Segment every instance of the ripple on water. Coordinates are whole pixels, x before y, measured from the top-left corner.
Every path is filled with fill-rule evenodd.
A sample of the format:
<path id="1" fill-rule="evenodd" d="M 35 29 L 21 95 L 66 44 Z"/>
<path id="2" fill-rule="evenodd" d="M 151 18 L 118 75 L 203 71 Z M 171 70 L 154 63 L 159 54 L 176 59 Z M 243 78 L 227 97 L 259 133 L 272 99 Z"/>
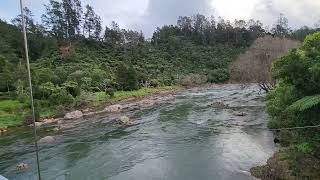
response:
<path id="1" fill-rule="evenodd" d="M 65 179 L 69 180 L 96 179 L 109 179 L 113 180 L 132 179 L 175 179 L 179 180 L 208 179 L 250 179 L 248 172 L 250 167 L 263 163 L 274 151 L 272 136 L 270 132 L 259 128 L 266 126 L 266 116 L 264 108 L 264 95 L 259 93 L 256 86 L 250 86 L 244 89 L 238 85 L 225 85 L 208 89 L 199 89 L 183 91 L 175 95 L 176 100 L 171 104 L 162 105 L 153 108 L 110 115 L 100 115 L 95 117 L 85 118 L 75 122 L 70 122 L 74 127 L 62 132 L 54 134 L 44 131 L 40 132 L 40 136 L 55 135 L 63 136 L 60 142 L 50 145 L 42 146 L 40 151 L 42 175 L 47 179 Z M 29 179 L 35 179 L 36 173 L 32 141 L 32 132 L 28 129 L 21 129 L 15 133 L 11 133 L 0 137 L 0 171 L 12 180 Z M 135 126 L 122 126 L 113 120 L 123 115 L 134 118 Z M 13 170 L 18 162 L 25 162 L 31 165 L 31 169 L 25 173 L 15 174 Z M 216 108 L 209 106 L 212 102 L 222 101 L 227 106 L 222 108 Z M 246 116 L 240 117 L 235 115 L 235 112 L 245 112 Z"/>

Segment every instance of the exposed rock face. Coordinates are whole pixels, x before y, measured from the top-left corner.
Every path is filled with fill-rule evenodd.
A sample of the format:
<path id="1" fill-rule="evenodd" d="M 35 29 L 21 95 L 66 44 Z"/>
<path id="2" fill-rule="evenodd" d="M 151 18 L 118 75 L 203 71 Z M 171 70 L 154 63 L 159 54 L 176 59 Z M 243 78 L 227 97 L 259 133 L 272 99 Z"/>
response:
<path id="1" fill-rule="evenodd" d="M 131 125 L 133 123 L 131 119 L 130 118 L 126 116 L 123 116 L 119 118 L 119 122 L 122 124 L 127 125 Z"/>
<path id="2" fill-rule="evenodd" d="M 24 163 L 21 163 L 17 165 L 16 168 L 17 171 L 22 171 L 28 169 L 28 164 Z"/>
<path id="3" fill-rule="evenodd" d="M 52 136 L 47 136 L 43 138 L 42 138 L 37 142 L 41 144 L 46 143 L 53 143 L 58 139 L 56 137 Z"/>
<path id="4" fill-rule="evenodd" d="M 82 117 L 83 117 L 83 113 L 81 111 L 77 110 L 78 111 L 75 111 L 65 114 L 65 117 L 63 118 L 68 119 L 78 119 Z"/>
<path id="5" fill-rule="evenodd" d="M 114 105 L 112 105 L 105 108 L 105 111 L 108 112 L 112 113 L 119 112 L 123 109 L 123 106 L 118 104 Z"/>

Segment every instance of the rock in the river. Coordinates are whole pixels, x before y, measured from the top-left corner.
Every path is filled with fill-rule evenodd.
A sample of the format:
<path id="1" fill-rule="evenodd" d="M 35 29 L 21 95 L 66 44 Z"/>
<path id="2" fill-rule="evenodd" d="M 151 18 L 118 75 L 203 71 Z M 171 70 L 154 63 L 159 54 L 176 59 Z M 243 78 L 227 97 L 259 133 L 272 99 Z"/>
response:
<path id="1" fill-rule="evenodd" d="M 122 116 L 119 118 L 119 122 L 122 124 L 127 125 L 131 125 L 133 123 L 131 119 L 129 117 L 125 116 Z"/>
<path id="2" fill-rule="evenodd" d="M 78 111 L 75 111 L 65 114 L 65 117 L 63 118 L 68 119 L 78 119 L 82 117 L 83 117 L 83 113 L 81 111 L 77 110 Z"/>
<path id="3" fill-rule="evenodd" d="M 210 104 L 211 107 L 216 108 L 222 109 L 228 107 L 228 105 L 225 105 L 222 101 L 218 101 L 216 102 L 212 102 L 214 103 Z"/>
<path id="4" fill-rule="evenodd" d="M 27 169 L 28 169 L 28 164 L 25 163 L 21 163 L 17 165 L 16 168 L 17 171 L 23 171 Z"/>
<path id="5" fill-rule="evenodd" d="M 237 116 L 246 116 L 248 114 L 244 112 L 235 112 L 234 115 Z"/>
<path id="6" fill-rule="evenodd" d="M 112 105 L 105 108 L 105 111 L 108 112 L 112 113 L 119 112 L 123 109 L 123 106 L 118 104 L 114 105 Z"/>
<path id="7" fill-rule="evenodd" d="M 7 132 L 7 130 L 5 129 L 0 129 L 0 134 L 3 133 Z"/>
<path id="8" fill-rule="evenodd" d="M 138 106 L 142 108 L 147 108 L 155 105 L 155 101 L 154 100 L 150 100 L 146 99 L 147 100 L 142 100 L 138 102 L 137 103 Z"/>
<path id="9" fill-rule="evenodd" d="M 35 122 L 35 126 L 38 127 L 40 127 L 45 123 L 41 122 Z M 33 125 L 32 124 L 32 126 L 33 126 Z"/>
<path id="10" fill-rule="evenodd" d="M 56 137 L 52 136 L 47 136 L 43 138 L 42 138 L 37 142 L 41 144 L 44 143 L 53 143 L 58 139 Z"/>

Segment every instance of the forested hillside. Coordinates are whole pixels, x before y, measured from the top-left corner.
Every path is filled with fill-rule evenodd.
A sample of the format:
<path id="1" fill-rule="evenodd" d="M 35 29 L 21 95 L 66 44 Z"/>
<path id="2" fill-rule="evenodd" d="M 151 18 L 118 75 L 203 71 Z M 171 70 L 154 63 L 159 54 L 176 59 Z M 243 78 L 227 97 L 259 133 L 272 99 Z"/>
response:
<path id="1" fill-rule="evenodd" d="M 287 20 L 282 14 L 272 30 L 268 31 L 263 28 L 263 24 L 259 21 L 251 20 L 247 22 L 243 20 L 237 20 L 232 23 L 221 18 L 208 17 L 198 14 L 191 17 L 179 17 L 176 25 L 166 25 L 156 29 L 151 39 L 146 39 L 142 32 L 121 29 L 116 22 L 112 22 L 111 26 L 103 27 L 101 19 L 90 5 L 82 6 L 79 0 L 67 0 L 59 1 L 51 0 L 45 6 L 46 12 L 42 16 L 42 23 L 35 22 L 31 11 L 25 7 L 30 56 L 32 71 L 32 78 L 37 106 L 41 110 L 40 116 L 44 117 L 57 115 L 51 110 L 66 107 L 71 108 L 85 104 L 91 101 L 87 98 L 93 96 L 100 92 L 106 92 L 111 98 L 116 90 L 134 90 L 143 87 L 152 87 L 174 85 L 187 76 L 199 76 L 209 82 L 223 82 L 229 79 L 228 65 L 255 40 L 259 37 L 269 34 L 274 36 L 301 39 L 315 30 L 306 27 L 293 32 L 289 29 Z M 18 122 L 28 114 L 11 115 L 18 111 L 23 113 L 27 103 L 28 89 L 26 82 L 26 73 L 21 30 L 21 15 L 10 22 L 0 21 L 0 99 L 5 100 L 9 105 L 0 110 L 0 121 L 12 119 Z"/>

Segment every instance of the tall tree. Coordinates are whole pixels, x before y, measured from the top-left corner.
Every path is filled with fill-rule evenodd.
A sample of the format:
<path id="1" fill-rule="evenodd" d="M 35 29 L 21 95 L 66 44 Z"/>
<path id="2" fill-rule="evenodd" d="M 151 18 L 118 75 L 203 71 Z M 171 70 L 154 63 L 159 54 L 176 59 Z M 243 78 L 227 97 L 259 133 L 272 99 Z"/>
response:
<path id="1" fill-rule="evenodd" d="M 124 43 L 124 35 L 119 26 L 115 21 L 112 21 L 111 26 L 111 28 L 106 27 L 104 35 L 104 39 L 105 41 L 114 45 L 119 45 Z"/>
<path id="2" fill-rule="evenodd" d="M 64 11 L 61 3 L 55 0 L 50 0 L 49 3 L 50 4 L 45 5 L 46 11 L 46 13 L 42 15 L 42 20 L 48 31 L 50 31 L 52 34 L 54 36 L 60 40 L 67 38 L 67 26 L 66 22 L 64 18 Z"/>
<path id="3" fill-rule="evenodd" d="M 288 19 L 284 16 L 285 15 L 281 13 L 277 21 L 277 22 L 272 29 L 272 33 L 276 36 L 282 38 L 287 37 L 289 35 L 290 29 L 288 25 Z"/>
<path id="4" fill-rule="evenodd" d="M 64 0 L 61 2 L 54 0 L 50 0 L 48 5 L 45 5 L 46 9 L 46 13 L 42 15 L 42 19 L 44 24 L 46 25 L 49 30 L 51 30 L 53 35 L 60 39 L 73 38 L 74 38 L 79 35 L 80 35 L 80 28 L 82 12 L 82 9 L 80 0 Z"/>
<path id="5" fill-rule="evenodd" d="M 32 12 L 26 7 L 22 10 L 24 11 L 24 16 L 26 24 L 26 29 L 28 33 L 34 33 L 36 30 L 36 26 L 34 22 L 33 16 L 34 16 Z M 22 16 L 21 14 L 19 15 L 15 18 L 12 20 L 12 24 L 13 24 L 18 27 L 22 30 Z"/>
<path id="6" fill-rule="evenodd" d="M 80 0 L 64 0 L 62 1 L 62 5 L 64 12 L 64 19 L 66 23 L 67 27 L 67 37 L 70 38 L 74 38 L 75 36 L 80 34 L 80 26 L 82 13 L 83 13 Z"/>
<path id="7" fill-rule="evenodd" d="M 102 28 L 101 25 L 101 20 L 99 16 L 97 15 L 96 14 L 93 9 L 90 5 L 87 5 L 86 7 L 86 11 L 84 15 L 83 33 L 83 35 L 90 37 L 88 38 L 93 38 L 98 39 L 101 33 Z"/>

